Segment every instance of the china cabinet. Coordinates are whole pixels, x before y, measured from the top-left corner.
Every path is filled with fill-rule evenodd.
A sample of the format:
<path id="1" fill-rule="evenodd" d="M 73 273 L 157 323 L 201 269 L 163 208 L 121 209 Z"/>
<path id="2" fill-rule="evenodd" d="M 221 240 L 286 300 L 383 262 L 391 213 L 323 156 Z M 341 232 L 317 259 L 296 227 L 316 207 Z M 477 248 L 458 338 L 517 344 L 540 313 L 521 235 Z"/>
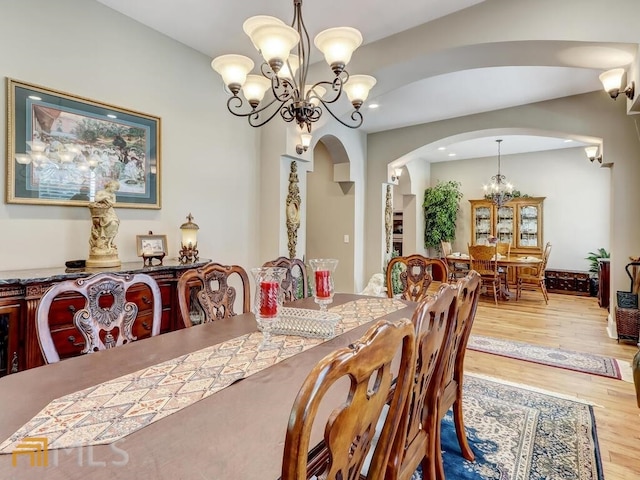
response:
<path id="1" fill-rule="evenodd" d="M 490 237 L 497 237 L 499 243 L 511 243 L 511 254 L 520 255 L 541 256 L 544 247 L 543 238 L 543 207 L 544 197 L 518 197 L 500 207 L 496 206 L 489 200 L 470 200 L 471 208 L 471 235 L 470 244 L 482 244 L 487 243 Z"/>

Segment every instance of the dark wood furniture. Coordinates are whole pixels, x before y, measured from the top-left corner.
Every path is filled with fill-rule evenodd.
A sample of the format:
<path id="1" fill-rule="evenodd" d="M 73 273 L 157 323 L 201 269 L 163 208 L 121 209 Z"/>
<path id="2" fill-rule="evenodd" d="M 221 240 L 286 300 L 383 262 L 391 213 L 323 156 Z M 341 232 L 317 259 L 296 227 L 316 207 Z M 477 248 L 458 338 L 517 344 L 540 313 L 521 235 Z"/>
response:
<path id="1" fill-rule="evenodd" d="M 608 309 L 610 304 L 610 258 L 598 259 L 598 302 L 600 307 Z"/>
<path id="2" fill-rule="evenodd" d="M 546 269 L 545 274 L 547 292 L 581 296 L 590 296 L 590 277 L 589 272 L 584 271 L 564 270 L 552 270 Z M 607 301 L 608 303 L 608 294 Z"/>
<path id="3" fill-rule="evenodd" d="M 393 282 L 394 270 L 397 265 L 401 265 L 403 269 L 399 275 L 402 289 L 400 298 L 416 302 L 421 300 L 426 296 L 428 288 L 432 281 L 445 282 L 448 280 L 449 276 L 447 263 L 443 259 L 425 257 L 415 253 L 415 255 L 394 257 L 388 262 L 386 270 L 386 277 L 387 293 L 389 298 L 394 297 L 393 286 Z"/>
<path id="4" fill-rule="evenodd" d="M 295 258 L 291 259 L 287 257 L 279 257 L 272 261 L 264 262 L 263 267 L 281 267 L 287 269 L 286 278 L 280 283 L 284 292 L 284 300 L 288 302 L 298 299 L 310 296 L 307 272 L 306 266 L 302 260 Z"/>
<path id="5" fill-rule="evenodd" d="M 238 312 L 234 309 L 239 289 L 229 283 L 235 278 L 239 280 L 242 310 L 238 313 L 246 313 L 250 311 L 250 286 L 248 276 L 244 268 L 238 265 L 222 265 L 218 263 L 211 263 L 185 271 L 178 281 L 177 289 L 180 312 L 185 327 L 191 327 L 193 323 L 194 312 L 199 313 L 202 319 L 198 323 L 206 323 L 225 318 L 236 316 Z"/>
<path id="6" fill-rule="evenodd" d="M 404 480 L 409 480 L 418 466 L 422 465 L 423 479 L 435 479 L 437 458 L 440 454 L 437 432 L 439 420 L 438 409 L 444 360 L 447 358 L 455 322 L 456 304 L 456 292 L 454 286 L 444 283 L 434 297 L 429 297 L 419 304 L 412 318 L 416 334 L 416 368 L 415 377 L 406 403 L 402 412 L 401 427 L 394 443 L 385 478 Z"/>
<path id="7" fill-rule="evenodd" d="M 162 314 L 162 305 L 159 287 L 156 281 L 146 274 L 121 274 L 99 273 L 89 277 L 73 280 L 68 280 L 55 284 L 44 294 L 39 303 L 36 314 L 36 326 L 39 343 L 46 363 L 58 362 L 61 358 L 56 345 L 66 345 L 65 338 L 69 333 L 68 328 L 61 327 L 59 322 L 60 316 L 53 314 L 55 302 L 63 301 L 64 295 L 82 295 L 85 304 L 73 313 L 72 326 L 81 333 L 81 338 L 67 337 L 74 346 L 82 346 L 82 354 L 92 353 L 96 351 L 117 347 L 138 339 L 159 334 Z M 150 295 L 143 301 L 145 308 L 141 309 L 134 303 L 126 299 L 127 292 L 133 285 L 149 287 Z"/>
<path id="8" fill-rule="evenodd" d="M 281 480 L 297 480 L 310 478 L 309 465 L 314 468 L 313 475 L 323 478 L 340 479 L 356 478 L 353 472 L 363 472 L 367 455 L 371 452 L 372 457 L 362 478 L 382 480 L 410 388 L 413 384 L 415 368 L 415 340 L 414 327 L 408 319 L 393 322 L 381 320 L 372 326 L 363 337 L 347 347 L 337 350 L 320 361 L 313 369 L 303 384 L 293 406 L 286 433 Z M 311 448 L 311 434 L 316 422 L 326 423 L 324 430 L 324 444 L 327 450 L 321 454 L 327 460 L 319 467 L 309 455 Z M 333 407 L 328 417 L 319 414 L 327 393 L 347 381 L 350 388 L 342 388 L 342 400 L 330 403 Z M 377 443 L 371 442 L 378 423 L 382 423 Z M 396 357 L 399 363 L 397 370 L 390 368 Z M 384 415 L 387 398 L 390 397 L 388 413 Z"/>
<path id="9" fill-rule="evenodd" d="M 168 479 L 207 477 L 221 479 L 276 479 L 280 475 L 283 456 L 283 444 L 292 404 L 304 380 L 319 361 L 332 352 L 361 338 L 371 325 L 366 324 L 244 379 L 186 408 L 141 429 L 115 445 L 102 445 L 49 454 L 50 467 L 45 470 L 47 480 L 64 480 L 77 477 L 79 471 L 90 471 L 91 480 L 111 480 L 118 477 Z M 53 399 L 141 369 L 257 330 L 253 314 L 242 314 L 234 319 L 226 319 L 164 334 L 116 348 L 74 358 L 0 378 L 0 438 L 6 439 L 27 422 Z M 11 455 L 0 455 L 0 478 L 23 479 L 42 478 L 45 474 L 23 461 L 13 468 Z M 412 317 L 415 304 L 408 305 L 384 318 L 395 320 Z M 335 294 L 333 306 L 361 298 L 356 295 Z M 312 297 L 294 302 L 294 306 L 318 309 Z M 91 469 L 86 463 L 88 458 L 105 464 Z M 312 434 L 311 445 L 320 442 L 322 431 Z"/>
<path id="10" fill-rule="evenodd" d="M 36 330 L 36 311 L 41 297 L 51 286 L 62 281 L 84 278 L 100 271 L 88 269 L 68 270 L 61 268 L 38 269 L 0 272 L 0 376 L 43 365 L 44 361 L 38 342 Z M 109 272 L 134 273 L 142 272 L 148 274 L 158 283 L 162 300 L 162 316 L 160 334 L 184 327 L 177 307 L 176 284 L 183 271 L 208 262 L 207 260 L 193 264 L 184 265 L 173 259 L 165 259 L 164 264 L 156 266 L 143 266 L 142 261 L 138 262 L 123 263 L 121 267 L 108 269 Z M 73 325 L 73 313 L 84 306 L 83 296 L 73 293 L 56 302 L 52 308 L 61 331 L 60 342 L 55 345 L 63 358 L 80 355 L 83 345 L 75 340 L 81 338 L 81 334 Z M 142 321 L 144 321 L 143 313 L 152 311 L 149 303 L 151 298 L 149 288 L 141 285 L 135 285 L 127 292 L 127 301 L 132 301 L 138 306 Z M 134 325 L 134 329 L 138 334 L 139 339 L 150 336 L 150 329 L 143 328 L 144 332 Z"/>

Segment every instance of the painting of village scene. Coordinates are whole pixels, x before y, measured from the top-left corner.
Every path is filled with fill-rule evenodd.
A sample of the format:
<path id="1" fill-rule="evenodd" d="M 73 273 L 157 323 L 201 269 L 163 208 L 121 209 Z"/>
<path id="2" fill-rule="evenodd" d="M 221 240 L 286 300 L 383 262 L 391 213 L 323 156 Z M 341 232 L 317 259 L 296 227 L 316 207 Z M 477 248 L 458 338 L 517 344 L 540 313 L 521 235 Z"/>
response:
<path id="1" fill-rule="evenodd" d="M 118 207 L 159 208 L 157 128 L 157 122 L 121 109 L 99 104 L 87 104 L 76 98 L 63 101 L 51 91 L 27 90 L 16 97 L 14 117 L 14 159 L 13 163 L 14 185 L 13 200 L 17 203 L 42 203 L 84 205 L 93 201 L 96 193 L 112 180 L 118 181 L 119 188 L 116 194 Z"/>

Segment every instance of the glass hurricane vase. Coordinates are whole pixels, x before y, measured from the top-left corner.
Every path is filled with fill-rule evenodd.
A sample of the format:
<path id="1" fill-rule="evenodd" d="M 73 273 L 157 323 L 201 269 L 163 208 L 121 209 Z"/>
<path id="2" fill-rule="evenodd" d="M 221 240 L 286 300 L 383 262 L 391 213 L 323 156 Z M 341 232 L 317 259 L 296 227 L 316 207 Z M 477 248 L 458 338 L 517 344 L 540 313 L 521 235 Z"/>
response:
<path id="1" fill-rule="evenodd" d="M 263 332 L 263 339 L 259 349 L 262 350 L 272 348 L 271 331 L 272 326 L 278 319 L 282 309 L 284 294 L 281 284 L 286 275 L 287 268 L 277 267 L 257 267 L 250 270 L 256 283 L 252 312 L 254 313 L 259 330 Z"/>
<path id="2" fill-rule="evenodd" d="M 314 273 L 314 294 L 315 302 L 320 306 L 320 310 L 325 311 L 327 310 L 327 306 L 333 302 L 334 288 L 334 282 L 333 275 L 338 263 L 338 259 L 310 259 L 309 263 Z"/>

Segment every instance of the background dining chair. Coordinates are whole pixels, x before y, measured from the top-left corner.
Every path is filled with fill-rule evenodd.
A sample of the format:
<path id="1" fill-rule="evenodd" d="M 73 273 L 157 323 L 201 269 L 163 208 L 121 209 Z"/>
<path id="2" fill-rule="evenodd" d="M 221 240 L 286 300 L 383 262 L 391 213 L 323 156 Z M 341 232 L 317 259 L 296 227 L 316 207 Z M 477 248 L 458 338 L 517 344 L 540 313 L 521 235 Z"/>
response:
<path id="1" fill-rule="evenodd" d="M 282 267 L 287 269 L 285 278 L 281 283 L 284 294 L 284 301 L 289 302 L 298 299 L 309 297 L 308 280 L 306 266 L 302 260 L 296 258 L 292 259 L 285 257 L 278 258 L 264 263 L 263 267 Z"/>
<path id="2" fill-rule="evenodd" d="M 451 243 L 449 242 L 441 241 L 441 252 L 442 258 L 447 264 L 449 271 L 449 281 L 454 284 L 459 278 L 463 278 L 469 271 L 469 267 L 468 263 L 456 262 L 447 258 L 447 257 L 453 253 Z"/>
<path id="3" fill-rule="evenodd" d="M 218 263 L 209 263 L 203 266 L 188 270 L 179 279 L 177 288 L 180 311 L 185 327 L 190 327 L 194 325 L 192 315 L 195 310 L 203 315 L 202 323 L 235 316 L 234 305 L 236 301 L 237 288 L 229 284 L 230 280 L 240 283 L 242 299 L 242 313 L 250 312 L 250 286 L 248 276 L 244 268 L 237 265 L 222 265 Z"/>
<path id="4" fill-rule="evenodd" d="M 448 284 L 443 284 L 435 296 L 429 297 L 421 302 L 414 313 L 412 320 L 416 333 L 416 371 L 403 412 L 398 433 L 394 442 L 386 473 L 386 480 L 409 480 L 418 466 L 422 464 L 423 480 L 435 480 L 437 459 L 440 455 L 440 448 L 437 433 L 439 394 L 444 366 L 444 360 L 448 359 L 448 353 L 455 322 L 456 306 L 456 289 Z"/>
<path id="5" fill-rule="evenodd" d="M 442 282 L 446 282 L 449 276 L 446 262 L 437 258 L 430 258 L 417 254 L 407 256 L 401 256 L 392 258 L 387 265 L 386 272 L 387 295 L 390 299 L 394 297 L 393 285 L 394 281 L 394 275 L 399 275 L 399 281 L 401 286 L 400 291 L 401 298 L 405 300 L 419 301 L 427 295 L 427 289 L 433 280 Z M 397 269 L 396 265 L 401 265 L 400 273 L 397 273 Z"/>
<path id="6" fill-rule="evenodd" d="M 64 281 L 53 285 L 42 297 L 37 307 L 36 318 L 37 337 L 46 363 L 55 363 L 61 359 L 53 337 L 50 322 L 60 320 L 51 317 L 51 305 L 60 294 L 79 293 L 84 299 L 84 307 L 74 311 L 72 322 L 84 339 L 84 347 L 81 353 L 85 354 L 119 346 L 136 340 L 137 336 L 133 332 L 134 324 L 138 315 L 138 304 L 126 300 L 126 294 L 130 287 L 136 284 L 146 285 L 151 293 L 151 298 L 143 297 L 142 300 L 153 305 L 152 320 L 150 327 L 150 335 L 154 336 L 160 333 L 162 306 L 160 291 L 157 282 L 147 274 L 126 274 L 100 273 L 84 278 Z M 65 333 L 66 339 L 75 344 L 75 336 Z"/>
<path id="7" fill-rule="evenodd" d="M 323 478 L 348 480 L 358 478 L 368 454 L 372 450 L 371 460 L 365 479 L 382 480 L 391 449 L 415 371 L 415 340 L 414 327 L 408 319 L 393 321 L 381 320 L 369 329 L 362 338 L 351 345 L 331 353 L 316 365 L 303 383 L 292 408 L 285 439 L 281 480 L 305 480 L 313 475 Z M 325 394 L 339 385 L 349 386 L 343 390 L 344 396 L 331 403 L 336 405 L 329 415 L 324 430 L 323 460 L 319 462 L 309 456 L 311 434 L 320 406 L 324 406 Z M 385 417 L 378 442 L 372 446 L 374 434 L 389 395 L 391 395 L 389 411 Z M 391 368 L 395 357 L 399 357 L 399 368 Z M 398 378 L 392 391 L 395 372 Z M 309 465 L 314 465 L 313 471 L 309 471 Z"/>
<path id="8" fill-rule="evenodd" d="M 469 446 L 464 426 L 463 407 L 463 386 L 464 360 L 468 343 L 476 313 L 481 284 L 481 276 L 476 272 L 471 270 L 466 277 L 458 281 L 456 287 L 456 309 L 455 326 L 453 330 L 449 347 L 445 350 L 447 354 L 443 361 L 443 371 L 439 398 L 436 447 L 441 444 L 440 431 L 441 424 L 439 420 L 445 416 L 449 408 L 453 407 L 453 417 L 457 438 L 463 457 L 469 461 L 474 461 L 475 457 L 473 452 Z M 436 479 L 445 480 L 442 457 L 438 450 L 436 458 Z"/>
<path id="9" fill-rule="evenodd" d="M 511 242 L 497 242 L 496 246 L 498 255 L 504 257 L 510 257 Z M 509 274 L 509 270 L 508 267 L 498 266 L 498 272 L 501 278 L 501 281 L 506 291 L 509 291 L 509 282 L 508 278 Z"/>
<path id="10" fill-rule="evenodd" d="M 522 290 L 540 290 L 545 300 L 545 304 L 548 304 L 549 297 L 546 287 L 545 271 L 552 246 L 550 242 L 546 243 L 541 262 L 532 273 L 518 273 L 517 282 L 517 289 L 516 296 L 519 300 L 521 296 Z"/>
<path id="11" fill-rule="evenodd" d="M 471 270 L 474 270 L 480 274 L 483 286 L 492 288 L 494 299 L 496 305 L 501 282 L 498 270 L 497 253 L 497 246 L 469 245 L 470 266 Z"/>

